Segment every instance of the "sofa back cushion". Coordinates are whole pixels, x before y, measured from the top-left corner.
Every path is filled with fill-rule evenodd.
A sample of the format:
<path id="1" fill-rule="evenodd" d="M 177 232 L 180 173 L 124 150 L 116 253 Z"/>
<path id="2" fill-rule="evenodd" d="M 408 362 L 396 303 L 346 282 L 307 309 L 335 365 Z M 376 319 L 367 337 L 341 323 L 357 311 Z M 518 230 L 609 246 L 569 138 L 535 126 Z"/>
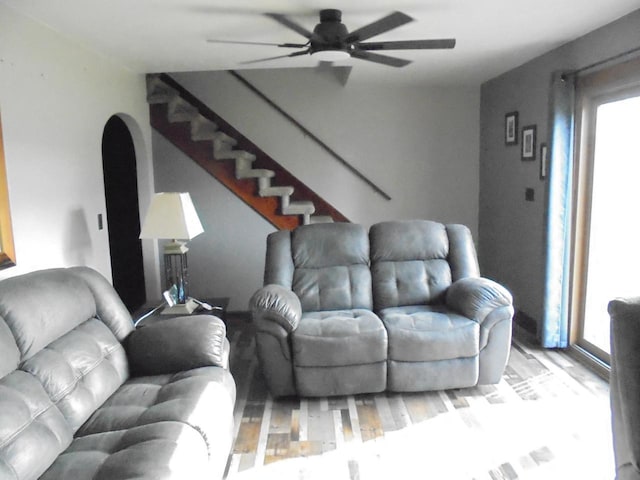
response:
<path id="1" fill-rule="evenodd" d="M 468 229 L 460 225 L 446 226 L 440 223 L 424 220 L 382 222 L 372 226 L 370 230 L 371 254 L 371 266 L 373 281 L 374 307 L 378 310 L 389 307 L 430 304 L 443 302 L 446 291 L 453 281 L 468 276 L 475 276 L 479 275 L 475 251 Z"/>
<path id="2" fill-rule="evenodd" d="M 348 223 L 332 223 L 301 226 L 290 233 L 279 232 L 278 241 L 268 244 L 266 282 L 277 283 L 292 289 L 300 299 L 303 311 L 317 311 L 361 308 L 372 309 L 371 275 L 369 267 L 369 243 L 366 230 L 360 225 Z M 288 243 L 289 253 L 284 254 Z M 290 235 L 287 240 L 286 234 Z"/>
<path id="3" fill-rule="evenodd" d="M 38 380 L 28 373 L 18 370 L 21 359 L 21 354 L 12 332 L 4 318 L 0 317 L 0 479 L 38 478 L 65 448 L 70 444 L 72 436 L 69 426 L 61 413 L 52 402 Z"/>
<path id="4" fill-rule="evenodd" d="M 15 346 L 0 355 L 0 372 L 6 375 L 9 368 L 16 368 L 33 376 L 65 419 L 70 430 L 75 432 L 82 424 L 128 377 L 128 367 L 121 341 L 133 328 L 131 318 L 113 288 L 100 274 L 87 268 L 44 270 L 0 281 L 0 345 L 10 344 L 9 333 Z"/>
<path id="5" fill-rule="evenodd" d="M 10 329 L 4 319 L 0 317 L 0 378 L 4 377 L 13 371 L 17 369 L 20 362 L 20 352 Z"/>
<path id="6" fill-rule="evenodd" d="M 53 403 L 38 380 L 27 372 L 16 370 L 0 378 L 0 478 L 21 480 L 38 478 L 70 444 L 72 439 L 72 431 L 61 412 Z"/>
<path id="7" fill-rule="evenodd" d="M 111 332 L 98 318 L 92 317 L 51 343 L 45 348 L 22 363 L 21 370 L 29 373 L 38 378 L 50 398 L 62 413 L 73 432 L 77 431 L 97 408 L 105 402 L 127 379 L 129 375 L 128 365 L 124 349 Z"/>

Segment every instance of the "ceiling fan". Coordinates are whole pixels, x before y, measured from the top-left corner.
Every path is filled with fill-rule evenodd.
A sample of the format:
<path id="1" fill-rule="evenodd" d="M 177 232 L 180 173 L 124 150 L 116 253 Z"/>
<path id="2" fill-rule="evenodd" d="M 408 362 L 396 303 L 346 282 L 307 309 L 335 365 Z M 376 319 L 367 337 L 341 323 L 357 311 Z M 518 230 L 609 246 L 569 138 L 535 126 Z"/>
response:
<path id="1" fill-rule="evenodd" d="M 323 61 L 333 61 L 351 57 L 395 67 L 402 67 L 410 63 L 410 60 L 374 53 L 374 51 L 389 50 L 434 49 L 450 49 L 455 47 L 456 39 L 442 39 L 364 42 L 372 37 L 389 31 L 412 21 L 411 17 L 401 12 L 396 11 L 376 21 L 350 32 L 341 20 L 342 12 L 336 9 L 324 9 L 319 11 L 320 23 L 316 25 L 313 31 L 309 30 L 282 14 L 270 13 L 264 14 L 282 25 L 307 38 L 307 43 L 270 43 L 243 41 L 213 40 L 207 41 L 217 43 L 228 43 L 262 45 L 269 45 L 284 48 L 300 48 L 304 49 L 288 54 L 242 62 L 246 64 L 310 54 Z"/>

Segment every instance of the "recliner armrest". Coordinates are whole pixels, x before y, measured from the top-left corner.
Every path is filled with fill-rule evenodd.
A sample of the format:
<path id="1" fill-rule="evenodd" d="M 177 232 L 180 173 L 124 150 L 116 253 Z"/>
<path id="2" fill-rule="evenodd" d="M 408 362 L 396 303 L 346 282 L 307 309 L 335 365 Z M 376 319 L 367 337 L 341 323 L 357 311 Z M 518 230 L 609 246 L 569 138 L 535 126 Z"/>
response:
<path id="1" fill-rule="evenodd" d="M 454 282 L 449 288 L 446 297 L 446 302 L 448 307 L 469 318 L 482 324 L 489 314 L 498 309 L 504 307 L 512 307 L 513 298 L 508 290 L 499 284 L 486 278 L 478 277 L 467 277 Z"/>
<path id="2" fill-rule="evenodd" d="M 302 309 L 300 301 L 294 292 L 279 285 L 274 284 L 270 284 L 263 287 L 253 294 L 250 300 L 249 305 L 254 320 L 259 322 L 263 320 L 272 321 L 276 323 L 290 333 L 296 329 L 301 319 Z"/>
<path id="3" fill-rule="evenodd" d="M 130 333 L 124 343 L 127 353 L 132 374 L 136 376 L 174 373 L 206 366 L 217 366 L 228 369 L 229 342 L 226 338 L 226 327 L 222 319 L 209 315 L 194 315 L 160 320 L 147 326 L 142 326 Z"/>

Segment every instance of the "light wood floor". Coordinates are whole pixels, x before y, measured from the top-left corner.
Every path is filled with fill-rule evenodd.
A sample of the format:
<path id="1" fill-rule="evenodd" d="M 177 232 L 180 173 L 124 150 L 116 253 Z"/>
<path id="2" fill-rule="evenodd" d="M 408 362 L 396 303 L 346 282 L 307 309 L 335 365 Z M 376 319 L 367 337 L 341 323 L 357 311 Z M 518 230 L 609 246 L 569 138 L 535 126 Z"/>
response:
<path id="1" fill-rule="evenodd" d="M 323 478 L 356 480 L 374 478 L 388 478 L 389 471 L 402 472 L 401 478 L 465 479 L 574 478 L 601 480 L 613 478 L 608 384 L 565 353 L 536 348 L 522 333 L 515 334 L 509 362 L 501 382 L 495 385 L 445 391 L 405 394 L 390 393 L 314 399 L 272 399 L 268 393 L 256 358 L 252 326 L 244 317 L 229 314 L 228 335 L 232 345 L 230 366 L 238 387 L 236 409 L 236 436 L 225 474 L 226 479 L 264 478 L 301 479 Z"/>

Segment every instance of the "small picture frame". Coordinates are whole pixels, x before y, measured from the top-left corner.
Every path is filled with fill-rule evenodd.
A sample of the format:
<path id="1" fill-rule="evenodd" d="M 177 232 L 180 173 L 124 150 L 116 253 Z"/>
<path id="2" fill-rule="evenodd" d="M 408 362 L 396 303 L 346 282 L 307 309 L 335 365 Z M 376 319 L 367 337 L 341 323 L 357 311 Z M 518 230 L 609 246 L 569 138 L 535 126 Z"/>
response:
<path id="1" fill-rule="evenodd" d="M 546 143 L 540 143 L 540 179 L 542 180 L 546 179 L 547 175 L 548 163 L 548 149 Z"/>
<path id="2" fill-rule="evenodd" d="M 510 112 L 505 115 L 505 145 L 517 145 L 518 141 L 518 111 L 513 111 L 515 112 Z"/>
<path id="3" fill-rule="evenodd" d="M 523 161 L 530 161 L 535 160 L 536 152 L 536 125 L 530 125 L 522 128 L 522 142 L 521 157 Z"/>

